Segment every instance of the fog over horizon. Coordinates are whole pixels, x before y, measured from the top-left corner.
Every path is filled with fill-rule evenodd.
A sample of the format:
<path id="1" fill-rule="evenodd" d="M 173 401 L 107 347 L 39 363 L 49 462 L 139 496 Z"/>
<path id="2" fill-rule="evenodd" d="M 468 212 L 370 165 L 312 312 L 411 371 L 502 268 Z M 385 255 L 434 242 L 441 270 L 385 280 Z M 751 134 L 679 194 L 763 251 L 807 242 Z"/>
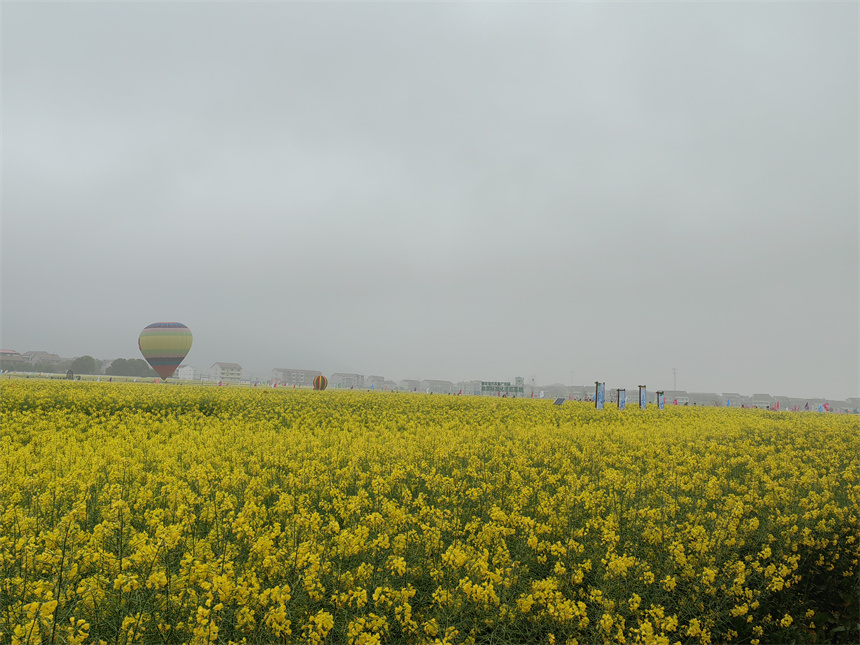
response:
<path id="1" fill-rule="evenodd" d="M 236 362 L 266 378 L 273 367 L 381 375 L 389 379 L 512 380 L 583 385 L 599 380 L 611 387 L 671 389 L 674 367 L 680 390 L 842 399 L 860 395 L 858 331 L 858 5 L 854 3 L 612 3 L 552 4 L 2 3 L 2 274 L 0 348 L 138 359 L 137 334 L 155 321 L 182 321 L 195 335 L 186 363 L 204 371 L 216 361 Z"/>

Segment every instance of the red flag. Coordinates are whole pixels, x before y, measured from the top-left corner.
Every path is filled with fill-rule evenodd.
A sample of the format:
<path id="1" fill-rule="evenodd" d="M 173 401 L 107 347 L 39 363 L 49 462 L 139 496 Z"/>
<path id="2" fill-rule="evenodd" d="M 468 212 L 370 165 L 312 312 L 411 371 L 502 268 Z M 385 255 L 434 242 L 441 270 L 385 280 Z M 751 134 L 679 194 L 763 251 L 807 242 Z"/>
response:
<path id="1" fill-rule="evenodd" d="M 830 408 L 829 403 L 825 402 L 823 405 L 825 411 L 830 412 Z"/>
<path id="2" fill-rule="evenodd" d="M 461 388 L 458 393 L 458 395 L 461 395 L 462 393 L 462 388 Z"/>

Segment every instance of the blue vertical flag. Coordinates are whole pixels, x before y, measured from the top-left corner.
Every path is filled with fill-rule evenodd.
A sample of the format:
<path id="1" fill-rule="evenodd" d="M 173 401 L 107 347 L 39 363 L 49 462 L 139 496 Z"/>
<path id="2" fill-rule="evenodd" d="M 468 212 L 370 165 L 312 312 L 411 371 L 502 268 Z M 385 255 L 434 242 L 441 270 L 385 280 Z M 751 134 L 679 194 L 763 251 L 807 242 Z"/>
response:
<path id="1" fill-rule="evenodd" d="M 595 382 L 596 386 L 595 403 L 596 409 L 600 410 L 604 409 L 604 405 L 605 383 Z"/>
<path id="2" fill-rule="evenodd" d="M 657 395 L 657 401 L 659 411 L 664 409 L 664 392 L 658 390 Z"/>
<path id="3" fill-rule="evenodd" d="M 641 409 L 645 409 L 647 404 L 646 399 L 646 386 L 640 384 L 639 389 L 639 399 Z"/>
<path id="4" fill-rule="evenodd" d="M 618 410 L 624 410 L 626 405 L 626 389 L 618 389 Z"/>

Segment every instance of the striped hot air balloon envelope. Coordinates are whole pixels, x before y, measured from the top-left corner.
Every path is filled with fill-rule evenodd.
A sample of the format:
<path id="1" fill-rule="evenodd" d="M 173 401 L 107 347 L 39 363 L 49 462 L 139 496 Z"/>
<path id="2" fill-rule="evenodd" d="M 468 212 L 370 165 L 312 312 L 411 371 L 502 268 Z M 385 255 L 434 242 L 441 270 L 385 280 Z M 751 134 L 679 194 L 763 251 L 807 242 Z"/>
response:
<path id="1" fill-rule="evenodd" d="M 321 391 L 326 389 L 327 385 L 327 378 L 321 375 L 319 375 L 314 378 L 313 382 L 313 386 L 315 390 L 319 390 Z"/>
<path id="2" fill-rule="evenodd" d="M 139 337 L 139 348 L 143 356 L 161 378 L 166 379 L 172 376 L 175 370 L 182 362 L 191 348 L 193 338 L 190 329 L 182 323 L 174 322 L 155 322 L 144 328 Z"/>

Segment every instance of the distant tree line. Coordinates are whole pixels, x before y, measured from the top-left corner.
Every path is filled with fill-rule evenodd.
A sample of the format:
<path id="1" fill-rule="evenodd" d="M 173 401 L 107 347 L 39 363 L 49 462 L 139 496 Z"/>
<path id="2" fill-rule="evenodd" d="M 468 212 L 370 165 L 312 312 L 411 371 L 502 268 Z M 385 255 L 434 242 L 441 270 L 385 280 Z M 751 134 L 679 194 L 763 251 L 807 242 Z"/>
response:
<path id="1" fill-rule="evenodd" d="M 69 369 L 75 374 L 79 374 L 94 375 L 101 374 L 101 363 L 91 356 L 86 355 L 74 359 L 71 364 Z"/>
<path id="2" fill-rule="evenodd" d="M 0 369 L 22 372 L 64 373 L 71 367 L 72 359 L 60 362 L 42 361 L 32 364 L 22 361 L 0 361 Z"/>
<path id="3" fill-rule="evenodd" d="M 127 359 L 119 358 L 114 360 L 111 364 L 105 371 L 105 375 L 143 377 L 153 377 L 157 376 L 156 372 L 151 368 L 147 362 L 141 359 Z"/>
<path id="4" fill-rule="evenodd" d="M 56 373 L 64 374 L 70 369 L 74 374 L 87 375 L 102 375 L 101 362 L 88 354 L 71 360 L 58 362 L 38 362 L 34 364 L 7 361 L 0 361 L 0 369 L 7 369 L 21 372 Z M 153 377 L 157 376 L 156 372 L 143 359 L 131 359 L 117 358 L 104 370 L 104 375 L 116 376 Z"/>

